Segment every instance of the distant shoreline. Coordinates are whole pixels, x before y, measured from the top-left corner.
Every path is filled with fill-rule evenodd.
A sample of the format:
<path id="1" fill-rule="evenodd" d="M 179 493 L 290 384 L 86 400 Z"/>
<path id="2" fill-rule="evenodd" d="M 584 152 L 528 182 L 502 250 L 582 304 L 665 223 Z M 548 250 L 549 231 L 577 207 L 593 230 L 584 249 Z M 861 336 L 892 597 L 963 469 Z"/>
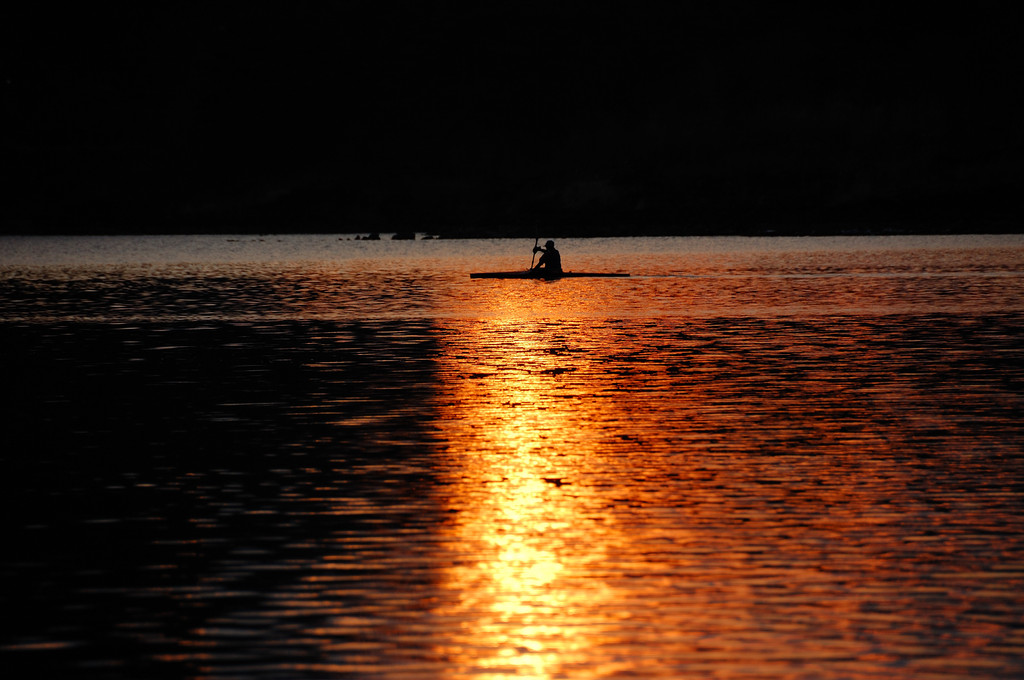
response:
<path id="1" fill-rule="evenodd" d="M 15 224 L 0 229 L 0 236 L 134 236 L 241 235 L 252 236 L 306 234 L 331 234 L 365 239 L 372 234 L 379 234 L 382 240 L 534 238 L 539 235 L 555 238 L 674 237 L 743 236 L 755 237 L 929 235 L 1024 234 L 1024 223 L 982 221 L 973 225 L 957 224 L 923 225 L 891 224 L 752 225 L 624 228 L 542 225 L 527 227 L 434 228 L 418 227 L 412 232 L 393 227 L 374 227 L 301 225 L 289 228 L 260 225 L 258 229 L 229 224 L 197 228 L 105 229 L 86 226 L 75 227 L 34 225 L 29 228 L 19 228 Z"/>

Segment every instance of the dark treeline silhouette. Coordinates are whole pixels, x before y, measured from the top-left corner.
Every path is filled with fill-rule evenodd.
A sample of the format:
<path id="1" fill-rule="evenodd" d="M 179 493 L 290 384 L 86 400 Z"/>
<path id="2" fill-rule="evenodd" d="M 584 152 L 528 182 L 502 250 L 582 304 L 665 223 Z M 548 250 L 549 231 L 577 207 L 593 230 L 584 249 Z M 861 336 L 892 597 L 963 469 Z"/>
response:
<path id="1" fill-rule="evenodd" d="M 532 2 L 447 4 L 378 2 L 182 5 L 178 3 L 102 4 L 55 10 L 6 10 L 2 150 L 5 160 L 2 230 L 21 233 L 407 230 L 410 225 L 452 236 L 532 234 L 539 225 L 552 235 L 639 233 L 809 233 L 832 230 L 1018 230 L 1022 213 L 1018 199 L 1024 134 L 1013 64 L 1018 42 L 1010 22 L 982 5 L 922 14 L 866 3 L 799 13 L 756 2 L 713 3 L 686 9 L 683 3 Z"/>

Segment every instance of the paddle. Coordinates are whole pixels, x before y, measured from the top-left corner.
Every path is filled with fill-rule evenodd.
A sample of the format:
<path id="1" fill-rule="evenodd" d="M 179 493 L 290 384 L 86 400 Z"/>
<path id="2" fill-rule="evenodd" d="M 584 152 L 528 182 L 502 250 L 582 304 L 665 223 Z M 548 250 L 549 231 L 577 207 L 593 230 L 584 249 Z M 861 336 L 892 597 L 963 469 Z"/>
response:
<path id="1" fill-rule="evenodd" d="M 533 250 L 533 254 L 531 258 L 531 263 L 530 268 L 531 272 L 533 268 L 533 264 L 535 259 L 537 246 L 539 242 L 539 237 L 535 237 L 535 245 Z"/>

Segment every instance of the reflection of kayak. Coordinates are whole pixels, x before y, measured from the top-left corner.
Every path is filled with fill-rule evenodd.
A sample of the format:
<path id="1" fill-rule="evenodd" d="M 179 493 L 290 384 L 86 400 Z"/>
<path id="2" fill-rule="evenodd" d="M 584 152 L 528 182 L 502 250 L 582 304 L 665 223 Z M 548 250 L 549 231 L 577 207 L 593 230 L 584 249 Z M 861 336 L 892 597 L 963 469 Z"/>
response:
<path id="1" fill-rule="evenodd" d="M 562 272 L 557 274 L 544 272 L 544 271 L 528 270 L 524 271 L 502 272 L 488 272 L 470 273 L 471 278 L 516 279 L 538 279 L 551 280 L 563 278 L 586 277 L 628 277 L 629 273 L 607 273 L 585 272 Z"/>

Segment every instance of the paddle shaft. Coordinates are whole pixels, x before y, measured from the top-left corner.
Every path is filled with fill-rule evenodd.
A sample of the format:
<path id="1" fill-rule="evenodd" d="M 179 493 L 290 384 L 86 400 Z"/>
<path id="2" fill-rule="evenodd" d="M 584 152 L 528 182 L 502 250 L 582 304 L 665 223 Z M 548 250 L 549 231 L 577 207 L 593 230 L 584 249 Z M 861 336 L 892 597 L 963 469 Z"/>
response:
<path id="1" fill-rule="evenodd" d="M 531 262 L 530 269 L 531 271 L 533 268 L 533 264 L 535 259 L 536 253 L 536 249 L 539 242 L 539 237 L 535 237 L 535 245 L 533 250 L 533 254 L 531 258 Z"/>

